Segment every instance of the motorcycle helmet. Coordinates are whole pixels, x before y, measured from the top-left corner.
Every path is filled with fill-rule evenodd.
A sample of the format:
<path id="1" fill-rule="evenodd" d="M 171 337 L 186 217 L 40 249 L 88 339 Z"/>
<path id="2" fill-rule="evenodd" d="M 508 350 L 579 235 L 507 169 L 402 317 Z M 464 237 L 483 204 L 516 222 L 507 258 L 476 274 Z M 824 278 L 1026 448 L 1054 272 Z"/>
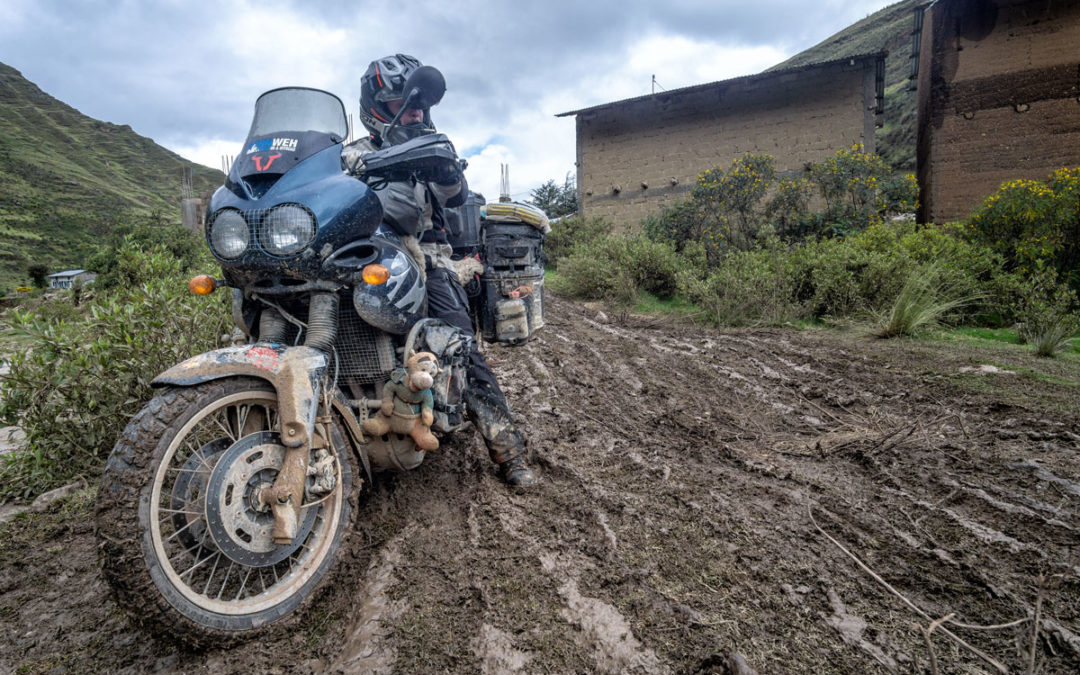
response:
<path id="1" fill-rule="evenodd" d="M 391 133 L 393 138 L 386 138 L 386 130 L 394 116 L 387 105 L 387 101 L 401 99 L 405 96 L 404 85 L 409 76 L 423 64 L 414 57 L 403 54 L 396 54 L 378 59 L 370 63 L 361 79 L 360 118 L 363 125 L 379 142 L 385 141 L 395 144 L 426 134 L 434 133 L 435 128 L 431 120 L 429 108 L 423 110 L 424 116 L 422 122 L 406 125 L 397 124 Z"/>

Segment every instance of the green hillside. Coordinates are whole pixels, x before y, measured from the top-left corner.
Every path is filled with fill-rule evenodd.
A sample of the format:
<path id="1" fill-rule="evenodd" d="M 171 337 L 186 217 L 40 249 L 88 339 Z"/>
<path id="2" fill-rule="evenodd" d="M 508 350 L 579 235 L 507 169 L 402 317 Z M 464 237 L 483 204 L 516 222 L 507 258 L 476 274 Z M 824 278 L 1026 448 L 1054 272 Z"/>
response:
<path id="1" fill-rule="evenodd" d="M 43 263 L 52 271 L 83 267 L 86 255 L 115 227 L 135 219 L 152 216 L 164 222 L 180 222 L 181 173 L 186 168 L 191 170 L 196 194 L 211 190 L 222 183 L 222 173 L 186 160 L 125 127 L 94 120 L 46 94 L 12 68 L 0 62 L 0 238 L 0 293 L 28 281 L 27 265 Z"/>
<path id="2" fill-rule="evenodd" d="M 915 171 L 916 121 L 916 92 L 909 87 L 911 40 L 915 9 L 926 0 L 901 0 L 855 23 L 818 44 L 794 56 L 771 69 L 775 70 L 834 60 L 853 55 L 887 51 L 885 87 L 885 110 L 882 128 L 877 131 L 876 143 L 878 152 L 896 170 Z"/>

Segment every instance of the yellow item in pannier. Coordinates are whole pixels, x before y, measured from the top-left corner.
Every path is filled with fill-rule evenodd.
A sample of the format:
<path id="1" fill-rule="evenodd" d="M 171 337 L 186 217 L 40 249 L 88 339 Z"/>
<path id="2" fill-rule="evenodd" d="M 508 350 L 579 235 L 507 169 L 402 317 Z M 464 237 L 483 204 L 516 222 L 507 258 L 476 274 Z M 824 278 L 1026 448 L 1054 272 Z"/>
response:
<path id="1" fill-rule="evenodd" d="M 550 226 L 549 219 L 543 211 L 534 206 L 518 202 L 501 202 L 488 204 L 481 207 L 481 218 L 497 222 L 521 222 L 531 225 L 545 234 L 550 232 Z"/>

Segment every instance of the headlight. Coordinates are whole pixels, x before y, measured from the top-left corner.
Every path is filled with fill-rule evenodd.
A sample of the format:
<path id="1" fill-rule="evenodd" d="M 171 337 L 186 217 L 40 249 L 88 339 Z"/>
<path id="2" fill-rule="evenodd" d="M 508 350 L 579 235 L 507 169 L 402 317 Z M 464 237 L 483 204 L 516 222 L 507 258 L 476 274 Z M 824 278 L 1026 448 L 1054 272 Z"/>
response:
<path id="1" fill-rule="evenodd" d="M 213 251 L 222 258 L 229 259 L 235 259 L 242 255 L 248 248 L 250 242 L 249 225 L 239 211 L 232 209 L 223 209 L 216 214 L 211 225 L 210 242 Z"/>
<path id="2" fill-rule="evenodd" d="M 260 227 L 260 243 L 267 252 L 276 256 L 291 255 L 305 248 L 314 238 L 316 227 L 314 217 L 303 207 L 291 203 L 272 208 L 265 216 Z"/>

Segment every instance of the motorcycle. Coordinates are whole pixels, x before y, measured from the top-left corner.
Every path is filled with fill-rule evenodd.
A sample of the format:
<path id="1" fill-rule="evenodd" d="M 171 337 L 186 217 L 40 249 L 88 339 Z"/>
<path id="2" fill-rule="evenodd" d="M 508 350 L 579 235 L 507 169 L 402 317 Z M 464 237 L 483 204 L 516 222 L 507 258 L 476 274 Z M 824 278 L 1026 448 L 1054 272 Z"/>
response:
<path id="1" fill-rule="evenodd" d="M 152 380 L 159 393 L 132 419 L 110 454 L 99 491 L 97 521 L 103 571 L 120 604 L 151 630 L 194 646 L 223 645 L 293 627 L 323 590 L 333 586 L 354 522 L 360 492 L 377 470 L 413 470 L 426 456 L 410 436 L 389 432 L 377 437 L 363 431 L 363 421 L 383 407 L 384 390 L 399 379 L 409 356 L 427 351 L 440 365 L 431 385 L 434 412 L 431 429 L 446 434 L 464 426 L 465 362 L 473 337 L 444 322 L 427 318 L 423 272 L 399 233 L 384 222 L 375 191 L 382 180 L 426 179 L 459 161 L 446 136 L 433 133 L 366 156 L 363 181 L 342 172 L 341 148 L 349 128 L 343 104 L 333 93 L 293 86 L 266 92 L 258 99 L 245 147 L 209 204 L 206 232 L 208 246 L 222 268 L 223 280 L 199 276 L 190 283 L 196 293 L 231 288 L 233 320 L 245 336 L 244 342 L 199 355 L 170 368 Z M 405 85 L 405 107 L 427 108 L 439 102 L 446 85 L 437 69 L 419 68 Z"/>

